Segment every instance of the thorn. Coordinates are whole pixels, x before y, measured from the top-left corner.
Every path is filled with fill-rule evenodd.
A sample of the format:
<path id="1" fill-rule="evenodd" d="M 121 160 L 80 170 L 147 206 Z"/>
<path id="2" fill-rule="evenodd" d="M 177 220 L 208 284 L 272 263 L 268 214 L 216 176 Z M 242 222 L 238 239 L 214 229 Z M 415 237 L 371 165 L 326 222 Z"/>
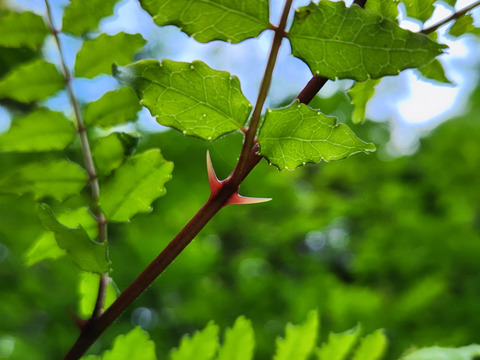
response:
<path id="1" fill-rule="evenodd" d="M 267 202 L 273 199 L 269 198 L 262 198 L 246 197 L 239 195 L 236 191 L 229 199 L 226 204 L 227 205 L 231 204 L 234 205 L 254 204 Z"/>
<path id="2" fill-rule="evenodd" d="M 87 320 L 81 318 L 76 314 L 72 311 L 70 311 L 70 313 L 75 323 L 80 330 L 84 330 L 83 329 L 89 320 Z"/>
<path id="3" fill-rule="evenodd" d="M 208 149 L 207 151 L 207 159 L 206 157 L 207 163 L 207 167 L 208 179 L 211 193 L 211 197 L 212 196 L 218 192 L 221 187 L 222 182 L 218 180 L 218 179 L 213 168 L 213 167 L 210 155 Z"/>

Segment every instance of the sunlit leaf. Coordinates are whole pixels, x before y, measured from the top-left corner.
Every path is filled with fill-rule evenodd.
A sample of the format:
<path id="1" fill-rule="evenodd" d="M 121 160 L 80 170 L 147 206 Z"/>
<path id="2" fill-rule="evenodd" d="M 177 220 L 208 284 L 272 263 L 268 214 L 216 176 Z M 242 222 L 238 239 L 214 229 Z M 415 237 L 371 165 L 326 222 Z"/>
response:
<path id="1" fill-rule="evenodd" d="M 125 65 L 133 61 L 133 55 L 144 46 L 146 42 L 140 34 L 128 34 L 121 32 L 112 36 L 102 33 L 99 37 L 92 40 L 86 40 L 77 55 L 75 65 L 75 75 L 78 77 L 92 78 L 100 74 L 111 74 L 113 64 L 121 65 Z"/>
<path id="2" fill-rule="evenodd" d="M 311 109 L 306 105 L 296 102 L 288 107 L 280 110 L 268 110 L 265 120 L 258 137 L 261 155 L 267 158 L 269 162 L 282 170 L 286 169 L 291 170 L 306 163 L 316 163 L 322 160 L 327 161 L 343 159 L 358 152 L 370 152 L 375 150 L 374 145 L 366 143 L 356 137 L 354 133 L 345 125 L 336 123 L 336 118 L 326 116 L 319 112 Z"/>
<path id="3" fill-rule="evenodd" d="M 99 100 L 89 103 L 84 109 L 84 120 L 86 125 L 93 125 L 101 127 L 110 127 L 130 121 L 134 121 L 141 106 L 138 98 L 134 90 L 129 87 L 123 87 L 123 88 L 105 93 Z"/>
<path id="4" fill-rule="evenodd" d="M 92 153 L 98 174 L 107 175 L 120 166 L 128 155 L 132 153 L 138 142 L 138 138 L 125 133 L 115 132 L 105 137 L 103 137 L 94 142 L 92 149 Z"/>
<path id="5" fill-rule="evenodd" d="M 453 25 L 449 28 L 449 34 L 455 37 L 458 37 L 468 33 L 478 36 L 480 36 L 480 29 L 474 25 L 474 20 L 471 14 L 466 14 L 455 21 Z"/>
<path id="6" fill-rule="evenodd" d="M 155 360 L 157 359 L 155 351 L 155 343 L 149 339 L 149 335 L 139 327 L 136 327 L 128 333 L 124 335 L 120 335 L 116 337 L 113 346 L 111 350 L 108 350 L 103 353 L 102 360 Z"/>
<path id="7" fill-rule="evenodd" d="M 352 351 L 358 340 L 361 332 L 360 325 L 350 330 L 342 333 L 330 333 L 328 337 L 328 341 L 322 344 L 320 348 L 317 350 L 317 354 L 318 360 L 345 360 Z"/>
<path id="8" fill-rule="evenodd" d="M 384 354 L 387 347 L 387 340 L 383 330 L 378 330 L 367 336 L 362 339 L 359 346 L 356 350 L 352 360 L 378 360 L 382 359 Z"/>
<path id="9" fill-rule="evenodd" d="M 435 59 L 428 63 L 429 64 L 423 66 L 418 69 L 424 77 L 441 83 L 448 84 L 452 84 L 452 83 L 447 77 L 445 73 L 445 71 L 442 64 L 439 60 Z"/>
<path id="10" fill-rule="evenodd" d="M 253 356 L 255 342 L 253 330 L 250 320 L 246 319 L 242 316 L 239 316 L 235 322 L 233 328 L 225 330 L 225 342 L 219 350 L 219 354 L 216 360 L 250 360 Z"/>
<path id="11" fill-rule="evenodd" d="M 308 315 L 307 319 L 303 324 L 295 326 L 288 324 L 285 330 L 285 339 L 278 338 L 276 342 L 276 352 L 273 360 L 289 360 L 293 359 L 298 360 L 307 360 L 314 347 L 318 332 L 318 315 L 317 311 L 311 311 Z"/>
<path id="12" fill-rule="evenodd" d="M 76 228 L 70 228 L 60 223 L 55 217 L 50 207 L 44 203 L 39 206 L 39 216 L 42 223 L 48 230 L 53 232 L 60 248 L 65 249 L 68 255 L 72 260 L 76 264 L 82 269 L 89 272 L 103 273 L 109 270 L 110 264 L 106 252 L 106 247 L 104 243 L 97 243 L 90 239 L 86 231 L 81 225 Z"/>
<path id="13" fill-rule="evenodd" d="M 242 128 L 251 110 L 251 105 L 241 92 L 239 80 L 226 72 L 213 70 L 202 62 L 198 61 L 191 63 L 176 62 L 168 60 L 161 62 L 153 60 L 144 60 L 125 67 L 114 67 L 114 75 L 120 82 L 132 86 L 137 92 L 143 105 L 147 107 L 161 125 L 172 127 L 181 131 L 186 135 L 196 136 L 202 139 L 212 141 L 222 135 Z"/>
<path id="14" fill-rule="evenodd" d="M 173 169 L 173 163 L 165 160 L 158 149 L 152 149 L 142 153 L 128 158 L 120 168 L 118 168 L 101 188 L 99 203 L 108 220 L 121 222 L 130 220 L 135 214 L 150 211 L 152 202 L 166 193 L 164 185 L 171 177 L 171 173 Z"/>
<path id="15" fill-rule="evenodd" d="M 351 102 L 354 106 L 354 110 L 352 115 L 352 119 L 353 123 L 363 123 L 365 120 L 365 115 L 366 107 L 367 103 L 374 94 L 375 86 L 378 84 L 379 80 L 368 80 L 364 82 L 357 82 L 347 91 L 351 99 Z"/>
<path id="16" fill-rule="evenodd" d="M 368 0 L 365 5 L 365 9 L 374 11 L 387 18 L 391 20 L 396 21 L 398 14 L 398 5 L 400 0 Z"/>
<path id="17" fill-rule="evenodd" d="M 269 23 L 268 0 L 165 0 L 141 0 L 142 7 L 150 13 L 158 26 L 173 25 L 180 27 L 182 31 L 201 42 L 208 42 L 214 40 L 222 40 L 235 43 L 257 36 L 264 30 L 270 27 Z"/>
<path id="18" fill-rule="evenodd" d="M 480 345 L 472 345 L 463 347 L 455 348 L 451 348 L 433 347 L 420 349 L 409 354 L 401 358 L 403 360 L 466 360 L 472 360 L 477 359 L 480 355 Z"/>
<path id="19" fill-rule="evenodd" d="M 62 201 L 69 196 L 77 194 L 84 188 L 87 183 L 87 174 L 79 165 L 65 160 L 50 160 L 52 161 L 36 162 L 27 164 L 20 167 L 0 180 L 0 193 L 11 193 L 21 195 L 27 193 L 32 193 L 36 199 L 50 197 Z"/>
<path id="20" fill-rule="evenodd" d="M 420 20 L 424 22 L 432 16 L 434 9 L 434 4 L 436 0 L 401 0 L 405 5 L 407 13 L 407 16 Z"/>
<path id="21" fill-rule="evenodd" d="M 78 315 L 84 318 L 88 318 L 92 315 L 95 305 L 98 294 L 99 282 L 100 276 L 97 274 L 85 272 L 80 273 L 80 279 L 78 287 L 79 295 L 80 298 L 79 303 Z M 111 278 L 106 291 L 105 307 L 103 308 L 107 309 L 115 300 L 117 296 L 117 292 Z"/>
<path id="22" fill-rule="evenodd" d="M 171 353 L 171 360 L 208 360 L 212 359 L 218 346 L 218 334 L 219 330 L 217 325 L 212 322 L 210 322 L 203 330 L 195 333 L 191 338 L 187 335 L 182 338 L 179 348 L 173 349 Z"/>
<path id="23" fill-rule="evenodd" d="M 0 16 L 0 46 L 16 48 L 23 47 L 28 47 L 34 49 L 38 49 L 43 43 L 46 36 L 48 35 L 49 31 L 42 17 L 31 12 L 23 12 L 21 13 L 11 12 Z"/>
<path id="24" fill-rule="evenodd" d="M 404 69 L 417 67 L 427 63 L 440 54 L 445 46 L 436 43 L 424 35 L 411 32 L 403 29 L 393 22 L 371 11 L 364 10 L 357 6 L 346 8 L 344 2 L 336 2 L 322 1 L 317 4 L 313 3 L 296 11 L 294 21 L 289 34 L 293 55 L 298 57 L 308 64 L 312 72 L 331 79 L 342 78 L 350 78 L 359 81 L 364 81 L 370 78 L 378 78 L 388 75 L 396 75 Z"/>
<path id="25" fill-rule="evenodd" d="M 54 64 L 41 60 L 34 60 L 36 61 L 20 65 L 5 76 L 0 81 L 0 98 L 7 97 L 22 102 L 29 102 L 44 99 L 56 93 L 64 87 L 65 82 L 64 78 L 57 69 Z"/>
<path id="26" fill-rule="evenodd" d="M 0 136 L 0 151 L 15 151 L 20 152 L 41 151 L 62 150 L 72 142 L 76 132 L 73 123 L 66 118 L 61 112 L 55 112 L 45 108 L 41 108 L 28 114 L 28 115 L 13 120 L 11 127 L 8 131 Z"/>

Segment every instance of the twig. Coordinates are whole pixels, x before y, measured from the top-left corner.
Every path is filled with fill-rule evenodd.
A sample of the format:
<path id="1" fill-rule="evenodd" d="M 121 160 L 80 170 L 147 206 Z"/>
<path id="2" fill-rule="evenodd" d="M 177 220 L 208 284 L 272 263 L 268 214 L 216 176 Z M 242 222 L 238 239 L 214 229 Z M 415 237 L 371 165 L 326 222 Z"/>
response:
<path id="1" fill-rule="evenodd" d="M 480 1 L 477 1 L 463 9 L 453 13 L 453 14 L 434 25 L 430 27 L 424 29 L 420 31 L 420 33 L 427 34 L 429 34 L 435 31 L 440 27 L 446 24 L 451 21 L 459 18 L 463 16 L 468 12 L 474 8 L 480 5 Z"/>

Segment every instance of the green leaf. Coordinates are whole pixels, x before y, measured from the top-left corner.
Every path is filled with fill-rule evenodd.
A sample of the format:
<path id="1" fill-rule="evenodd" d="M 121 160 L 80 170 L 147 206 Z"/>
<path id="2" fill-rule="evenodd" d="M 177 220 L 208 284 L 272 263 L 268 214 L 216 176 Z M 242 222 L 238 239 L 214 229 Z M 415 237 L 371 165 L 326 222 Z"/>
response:
<path id="1" fill-rule="evenodd" d="M 167 181 L 171 179 L 171 173 L 173 169 L 173 163 L 165 160 L 158 149 L 153 149 L 140 154 L 128 158 L 122 166 L 116 170 L 113 174 L 101 188 L 99 202 L 101 207 L 105 214 L 106 218 L 110 221 L 124 222 L 130 220 L 135 214 L 150 211 L 152 202 L 166 193 L 164 185 Z"/>
<path id="2" fill-rule="evenodd" d="M 365 9 L 374 11 L 378 13 L 384 17 L 396 22 L 398 14 L 398 8 L 399 0 L 368 0 L 365 5 Z"/>
<path id="3" fill-rule="evenodd" d="M 86 125 L 89 126 L 93 125 L 101 127 L 110 127 L 130 121 L 134 121 L 141 106 L 138 98 L 134 90 L 129 87 L 123 87 L 123 88 L 105 93 L 99 100 L 89 103 L 84 109 L 84 120 Z"/>
<path id="4" fill-rule="evenodd" d="M 401 358 L 403 360 L 439 360 L 437 359 L 446 360 L 473 360 L 480 356 L 480 345 L 471 345 L 463 347 L 455 348 L 451 348 L 433 347 L 420 349 L 409 354 Z"/>
<path id="5" fill-rule="evenodd" d="M 374 94 L 375 86 L 378 84 L 379 80 L 368 80 L 364 82 L 357 82 L 347 91 L 351 99 L 351 102 L 354 106 L 354 110 L 352 116 L 352 121 L 356 124 L 365 122 L 365 115 L 367 102 L 369 101 Z"/>
<path id="6" fill-rule="evenodd" d="M 182 338 L 180 345 L 178 349 L 173 349 L 170 355 L 171 360 L 208 360 L 212 359 L 218 346 L 218 326 L 211 322 L 201 331 L 196 332 L 192 338 L 187 335 Z"/>
<path id="7" fill-rule="evenodd" d="M 468 33 L 470 33 L 480 37 L 480 29 L 474 26 L 474 20 L 471 14 L 466 14 L 455 21 L 453 25 L 449 28 L 449 34 L 455 37 L 458 37 Z"/>
<path id="8" fill-rule="evenodd" d="M 1 16 L 0 14 L 0 39 L 0 46 L 15 48 L 26 47 L 34 49 L 40 48 L 49 32 L 49 30 L 46 25 L 41 16 L 35 14 L 31 12 L 23 12 L 21 13 L 11 12 Z"/>
<path id="9" fill-rule="evenodd" d="M 153 18 L 156 24 L 160 26 L 171 25 L 178 26 L 184 32 L 198 41 L 203 43 L 215 40 L 220 40 L 237 43 L 249 38 L 258 36 L 261 32 L 270 27 L 269 21 L 268 0 L 141 0 L 141 5 Z"/>
<path id="10" fill-rule="evenodd" d="M 92 241 L 85 230 L 81 225 L 77 228 L 70 228 L 58 222 L 49 206 L 42 203 L 39 207 L 39 213 L 40 219 L 43 224 L 48 230 L 53 232 L 60 248 L 65 249 L 67 253 L 74 263 L 78 265 L 82 270 L 90 272 L 101 273 L 109 271 L 110 263 L 107 257 L 105 244 Z"/>
<path id="11" fill-rule="evenodd" d="M 69 196 L 77 194 L 84 188 L 87 183 L 88 178 L 85 170 L 75 163 L 65 160 L 51 160 L 49 161 L 29 163 L 18 168 L 4 178 L 0 180 L 0 193 L 8 193 L 20 195 L 27 193 L 32 193 L 36 199 L 51 197 L 57 200 L 61 201 Z"/>
<path id="12" fill-rule="evenodd" d="M 79 316 L 84 318 L 88 318 L 92 315 L 95 305 L 98 294 L 99 283 L 100 275 L 86 272 L 82 272 L 80 275 L 80 279 L 78 287 L 79 295 L 80 299 L 78 312 Z M 116 300 L 117 296 L 117 292 L 115 287 L 111 279 L 107 287 L 105 303 L 105 310 Z"/>
<path id="13" fill-rule="evenodd" d="M 119 0 L 71 0 L 69 5 L 65 9 L 63 20 L 62 32 L 63 32 L 79 36 L 91 31 L 96 30 L 101 19 L 113 14 L 113 7 Z"/>
<path id="14" fill-rule="evenodd" d="M 56 93 L 64 87 L 65 81 L 64 77 L 57 69 L 54 64 L 41 60 L 36 60 L 32 62 L 20 65 L 0 80 L 0 98 L 7 97 L 25 103 L 44 99 Z"/>
<path id="15" fill-rule="evenodd" d="M 205 140 L 214 140 L 220 136 L 242 128 L 251 110 L 251 105 L 241 92 L 239 80 L 226 72 L 213 70 L 202 62 L 185 63 L 166 60 L 160 63 L 154 60 L 144 60 L 125 67 L 114 67 L 114 75 L 120 82 L 132 86 L 137 92 L 143 105 L 147 107 L 161 125 L 172 127 L 181 131 L 186 135 L 195 136 Z"/>
<path id="16" fill-rule="evenodd" d="M 306 320 L 303 324 L 295 326 L 291 324 L 287 324 L 285 336 L 285 339 L 277 338 L 276 345 L 276 353 L 273 360 L 289 360 L 293 359 L 298 360 L 307 360 L 314 347 L 318 331 L 318 315 L 317 311 L 311 311 L 308 315 Z"/>
<path id="17" fill-rule="evenodd" d="M 383 356 L 387 347 L 387 340 L 383 330 L 378 330 L 373 333 L 363 338 L 358 349 L 356 350 L 352 360 L 380 360 Z"/>
<path id="18" fill-rule="evenodd" d="M 107 136 L 99 139 L 92 145 L 92 153 L 98 174 L 107 175 L 120 166 L 128 155 L 130 155 L 134 150 L 138 142 L 138 138 L 125 133 L 115 132 Z"/>
<path id="19" fill-rule="evenodd" d="M 375 150 L 375 146 L 358 139 L 352 131 L 344 124 L 336 124 L 336 118 L 326 116 L 297 101 L 288 107 L 280 110 L 267 110 L 265 121 L 258 137 L 261 155 L 267 158 L 270 163 L 282 170 L 286 169 L 291 170 L 306 163 L 316 163 L 322 160 L 327 161 L 344 159 L 353 154 L 360 152 L 370 152 Z"/>
<path id="20" fill-rule="evenodd" d="M 251 321 L 242 316 L 237 318 L 232 329 L 227 329 L 225 332 L 225 342 L 219 350 L 219 354 L 216 360 L 251 360 L 253 356 L 255 342 L 253 329 L 251 323 Z"/>
<path id="21" fill-rule="evenodd" d="M 114 344 L 111 350 L 108 350 L 103 353 L 102 360 L 155 360 L 157 359 L 155 351 L 155 343 L 149 339 L 149 335 L 138 326 L 127 334 L 117 336 L 115 339 Z"/>
<path id="22" fill-rule="evenodd" d="M 439 60 L 435 59 L 428 63 L 429 64 L 423 66 L 418 69 L 424 77 L 441 83 L 448 84 L 453 84 L 446 76 L 443 66 Z"/>
<path id="23" fill-rule="evenodd" d="M 436 0 L 401 0 L 405 5 L 407 13 L 407 16 L 420 20 L 424 22 L 432 16 L 434 9 L 434 4 Z"/>
<path id="24" fill-rule="evenodd" d="M 321 346 L 317 351 L 318 360 L 345 360 L 350 353 L 357 342 L 361 332 L 360 326 L 358 326 L 346 332 L 336 334 L 331 332 L 328 337 L 328 341 Z"/>
<path id="25" fill-rule="evenodd" d="M 357 6 L 346 8 L 344 2 L 336 2 L 322 1 L 317 4 L 312 3 L 297 10 L 289 35 L 293 55 L 298 57 L 308 64 L 312 72 L 331 79 L 344 78 L 350 78 L 359 81 L 364 81 L 370 78 L 378 78 L 388 75 L 396 75 L 401 71 L 408 68 L 413 68 L 426 64 L 442 52 L 443 45 L 438 44 L 422 34 L 417 34 L 403 29 L 393 22 L 371 11 L 364 10 Z"/>
<path id="26" fill-rule="evenodd" d="M 125 65 L 133 61 L 134 54 L 138 52 L 145 44 L 146 42 L 140 34 L 128 34 L 121 32 L 112 36 L 103 33 L 98 37 L 92 40 L 86 40 L 77 55 L 75 65 L 75 74 L 77 77 L 92 78 L 100 74 L 111 74 L 113 64 L 121 65 Z"/>
<path id="27" fill-rule="evenodd" d="M 68 146 L 72 142 L 75 135 L 75 128 L 72 122 L 67 119 L 62 113 L 53 111 L 45 108 L 41 108 L 23 117 L 19 118 L 13 120 L 11 127 L 8 131 L 0 136 L 0 151 L 14 151 L 21 152 L 61 150 Z"/>

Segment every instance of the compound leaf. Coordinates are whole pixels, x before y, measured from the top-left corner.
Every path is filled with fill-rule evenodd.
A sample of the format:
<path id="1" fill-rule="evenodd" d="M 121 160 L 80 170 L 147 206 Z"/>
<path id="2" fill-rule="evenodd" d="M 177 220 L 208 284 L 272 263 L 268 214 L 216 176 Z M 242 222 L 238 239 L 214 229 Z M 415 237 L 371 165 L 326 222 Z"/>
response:
<path id="1" fill-rule="evenodd" d="M 182 338 L 179 348 L 173 349 L 171 353 L 171 360 L 208 360 L 212 359 L 218 346 L 218 334 L 219 330 L 217 325 L 212 322 L 210 322 L 202 331 L 196 332 L 192 338 L 187 335 Z"/>
<path id="2" fill-rule="evenodd" d="M 128 155 L 132 154 L 138 142 L 138 138 L 125 133 L 115 132 L 107 136 L 99 139 L 92 145 L 92 153 L 98 174 L 107 175 L 120 166 Z"/>
<path id="3" fill-rule="evenodd" d="M 379 80 L 368 80 L 364 82 L 357 82 L 347 91 L 351 99 L 351 102 L 354 106 L 354 110 L 352 116 L 352 122 L 356 124 L 359 123 L 363 123 L 365 119 L 366 106 L 368 101 L 374 94 L 374 87 L 378 84 Z"/>
<path id="4" fill-rule="evenodd" d="M 441 83 L 448 84 L 452 84 L 452 83 L 447 77 L 444 70 L 443 66 L 439 60 L 435 59 L 429 63 L 423 66 L 418 69 L 424 77 Z"/>
<path id="5" fill-rule="evenodd" d="M 20 152 L 62 150 L 72 142 L 75 135 L 75 129 L 73 123 L 66 118 L 62 113 L 53 111 L 45 108 L 41 108 L 21 118 L 14 119 L 10 128 L 6 133 L 0 135 L 0 151 L 13 151 Z"/>
<path id="6" fill-rule="evenodd" d="M 128 333 L 124 335 L 120 335 L 116 337 L 113 346 L 111 350 L 108 350 L 103 353 L 102 360 L 156 360 L 155 343 L 149 339 L 149 335 L 139 327 L 136 327 Z"/>
<path id="7" fill-rule="evenodd" d="M 312 72 L 331 79 L 344 78 L 350 78 L 359 81 L 364 81 L 370 78 L 376 79 L 388 75 L 396 75 L 404 69 L 418 67 L 427 63 L 440 54 L 445 46 L 438 44 L 422 34 L 418 34 L 402 29 L 398 25 L 374 12 L 362 9 L 358 6 L 353 6 L 346 8 L 344 2 L 336 2 L 322 1 L 317 4 L 312 3 L 297 10 L 289 35 L 293 54 L 307 63 Z"/>
<path id="8" fill-rule="evenodd" d="M 405 5 L 407 13 L 407 16 L 420 20 L 424 22 L 432 16 L 434 9 L 434 4 L 436 0 L 401 0 Z"/>
<path id="9" fill-rule="evenodd" d="M 386 349 L 387 345 L 387 340 L 383 330 L 380 329 L 367 336 L 362 339 L 360 344 L 353 357 L 352 360 L 378 360 L 382 359 Z"/>
<path id="10" fill-rule="evenodd" d="M 99 279 L 99 275 L 94 273 L 82 272 L 80 275 L 80 279 L 78 289 L 80 299 L 78 304 L 79 310 L 78 315 L 84 318 L 87 318 L 91 316 L 93 312 L 98 294 Z M 110 278 L 107 288 L 105 303 L 105 310 L 115 301 L 117 297 L 117 293 L 116 289 L 112 280 Z"/>
<path id="11" fill-rule="evenodd" d="M 396 22 L 398 14 L 398 8 L 399 0 L 368 0 L 365 5 L 365 9 L 374 11 L 387 18 L 391 20 Z"/>
<path id="12" fill-rule="evenodd" d="M 151 211 L 151 203 L 156 199 L 164 195 L 166 191 L 164 185 L 171 177 L 171 173 L 173 169 L 173 163 L 165 160 L 158 149 L 153 149 L 131 157 L 126 160 L 122 166 L 118 168 L 101 188 L 99 203 L 107 219 L 111 221 L 122 222 L 127 221 L 137 213 L 146 212 Z"/>
<path id="13" fill-rule="evenodd" d="M 360 325 L 354 328 L 345 332 L 336 334 L 331 332 L 328 337 L 328 341 L 322 344 L 320 348 L 317 350 L 317 354 L 318 360 L 345 360 L 351 352 L 353 348 L 356 344 L 359 338 L 361 331 Z"/>
<path id="14" fill-rule="evenodd" d="M 153 18 L 156 24 L 160 26 L 173 25 L 180 27 L 183 32 L 201 42 L 208 42 L 214 40 L 220 40 L 237 43 L 249 38 L 258 36 L 261 32 L 270 27 L 269 21 L 268 0 L 262 0 L 142 0 L 141 5 Z"/>
<path id="15" fill-rule="evenodd" d="M 10 12 L 0 17 L 0 46 L 15 48 L 28 47 L 32 49 L 36 49 L 40 48 L 49 32 L 47 27 L 41 16 L 35 14 L 31 12 L 24 12 L 20 13 L 14 12 Z"/>
<path id="16" fill-rule="evenodd" d="M 77 55 L 75 65 L 75 74 L 77 77 L 92 78 L 100 74 L 111 74 L 112 66 L 114 63 L 120 65 L 125 65 L 132 62 L 134 54 L 140 50 L 144 46 L 146 42 L 140 34 L 128 34 L 121 32 L 113 36 L 103 33 L 98 37 L 92 40 L 86 40 Z"/>
<path id="17" fill-rule="evenodd" d="M 432 347 L 420 349 L 409 354 L 401 358 L 403 360 L 436 360 L 440 359 L 445 360 L 472 360 L 478 358 L 480 355 L 480 345 L 472 345 L 456 348 L 452 348 Z"/>
<path id="18" fill-rule="evenodd" d="M 219 350 L 219 354 L 216 360 L 251 360 L 253 356 L 254 346 L 255 344 L 253 328 L 252 329 L 251 321 L 240 315 L 235 322 L 233 328 L 225 330 L 225 342 Z"/>
<path id="19" fill-rule="evenodd" d="M 242 93 L 238 78 L 230 75 L 226 72 L 213 70 L 202 62 L 198 61 L 191 63 L 176 62 L 168 60 L 161 62 L 153 60 L 143 60 L 125 67 L 114 67 L 114 75 L 120 82 L 132 86 L 137 92 L 142 104 L 148 108 L 160 124 L 182 131 L 185 135 L 189 135 L 212 141 L 220 136 L 242 128 L 251 110 L 251 105 Z"/>
<path id="20" fill-rule="evenodd" d="M 282 170 L 286 169 L 291 170 L 308 162 L 316 163 L 322 160 L 328 161 L 343 159 L 358 152 L 370 152 L 375 150 L 375 146 L 358 139 L 352 131 L 344 124 L 336 124 L 336 118 L 326 116 L 319 112 L 314 110 L 303 104 L 296 102 L 288 107 L 280 110 L 268 110 L 258 138 L 260 146 L 260 153 L 272 164 Z"/>

